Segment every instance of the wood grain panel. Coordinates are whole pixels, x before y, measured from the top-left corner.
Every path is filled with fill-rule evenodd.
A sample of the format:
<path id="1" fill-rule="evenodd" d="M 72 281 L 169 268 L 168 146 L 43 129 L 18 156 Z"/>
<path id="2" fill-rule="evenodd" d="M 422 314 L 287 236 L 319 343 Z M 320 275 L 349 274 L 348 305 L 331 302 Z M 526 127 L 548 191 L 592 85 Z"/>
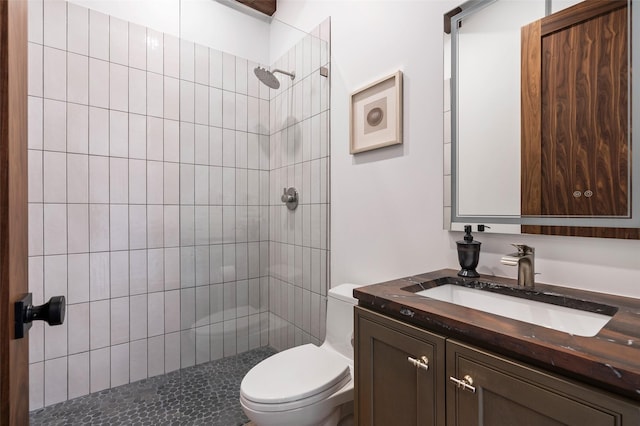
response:
<path id="1" fill-rule="evenodd" d="M 237 2 L 245 5 L 251 8 L 267 15 L 271 16 L 275 13 L 276 9 L 276 0 L 236 0 Z"/>
<path id="2" fill-rule="evenodd" d="M 28 289 L 28 275 L 27 258 L 28 254 L 27 165 L 27 0 L 2 0 L 0 4 L 0 305 L 0 377 L 0 425 L 28 425 L 28 338 L 13 340 L 13 302 L 22 296 Z"/>
<path id="3" fill-rule="evenodd" d="M 523 144 L 522 159 L 522 215 L 625 216 L 628 211 L 629 186 L 628 93 L 629 84 L 627 14 L 627 1 L 589 0 L 540 20 L 539 40 L 532 36 L 531 24 L 523 28 L 522 37 L 523 50 L 522 63 L 522 123 Z M 640 238 L 640 229 L 522 226 L 522 232 L 529 233 L 626 238 Z M 593 197 L 574 197 L 574 191 L 593 191 Z M 529 94 L 540 86 L 540 103 Z M 535 53 L 540 45 L 540 64 L 536 62 Z M 538 111 L 540 116 L 540 132 L 536 129 Z M 539 160 L 540 183 L 536 174 Z"/>

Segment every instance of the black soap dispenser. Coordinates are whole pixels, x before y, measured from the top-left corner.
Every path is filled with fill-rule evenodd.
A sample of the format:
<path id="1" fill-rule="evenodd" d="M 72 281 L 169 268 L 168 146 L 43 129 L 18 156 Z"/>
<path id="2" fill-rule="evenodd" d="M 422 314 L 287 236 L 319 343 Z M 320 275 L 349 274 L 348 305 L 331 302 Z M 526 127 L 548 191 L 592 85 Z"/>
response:
<path id="1" fill-rule="evenodd" d="M 468 277 L 475 278 L 480 276 L 475 269 L 479 262 L 481 242 L 473 240 L 471 233 L 472 228 L 471 225 L 465 225 L 464 229 L 465 231 L 464 241 L 457 241 L 457 245 L 458 257 L 461 268 L 457 275 L 463 277 Z"/>

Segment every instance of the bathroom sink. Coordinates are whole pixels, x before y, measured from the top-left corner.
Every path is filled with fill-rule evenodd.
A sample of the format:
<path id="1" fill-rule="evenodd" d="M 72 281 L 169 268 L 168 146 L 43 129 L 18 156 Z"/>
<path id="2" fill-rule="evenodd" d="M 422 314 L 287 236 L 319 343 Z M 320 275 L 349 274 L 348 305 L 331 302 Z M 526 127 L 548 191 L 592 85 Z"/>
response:
<path id="1" fill-rule="evenodd" d="M 615 313 L 616 309 L 612 307 L 595 303 L 576 300 L 556 295 L 538 292 L 531 290 L 519 289 L 488 283 L 475 282 L 476 286 L 452 284 L 442 284 L 432 288 L 415 292 L 418 295 L 462 306 L 556 330 L 579 336 L 593 337 L 605 326 Z M 579 304 L 580 309 L 575 308 Z M 502 294 L 507 292 L 512 294 Z"/>

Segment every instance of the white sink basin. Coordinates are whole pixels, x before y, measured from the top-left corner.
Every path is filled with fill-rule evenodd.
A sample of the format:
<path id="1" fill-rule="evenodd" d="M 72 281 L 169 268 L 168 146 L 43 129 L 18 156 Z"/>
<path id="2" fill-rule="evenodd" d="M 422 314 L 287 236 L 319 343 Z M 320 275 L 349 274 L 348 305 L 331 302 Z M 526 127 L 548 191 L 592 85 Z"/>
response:
<path id="1" fill-rule="evenodd" d="M 607 315 L 560 306 L 491 292 L 457 285 L 447 284 L 414 293 L 415 294 L 463 306 L 549 328 L 579 336 L 594 337 L 612 317 Z"/>

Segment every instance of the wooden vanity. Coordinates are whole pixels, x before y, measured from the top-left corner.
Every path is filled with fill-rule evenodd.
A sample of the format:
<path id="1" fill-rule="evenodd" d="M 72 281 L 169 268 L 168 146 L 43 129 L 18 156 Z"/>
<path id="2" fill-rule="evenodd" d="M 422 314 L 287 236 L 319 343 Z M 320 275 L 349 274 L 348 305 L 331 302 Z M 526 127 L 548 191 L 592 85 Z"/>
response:
<path id="1" fill-rule="evenodd" d="M 514 280 L 488 276 L 472 279 L 458 278 L 455 270 L 442 270 L 358 288 L 353 291 L 360 304 L 355 309 L 355 401 L 356 423 L 360 425 L 557 425 L 640 425 L 640 300 L 541 284 L 536 284 L 531 297 L 553 297 L 562 305 L 566 301 L 575 309 L 581 305 L 601 304 L 613 308 L 611 320 L 593 337 L 582 337 L 421 296 L 414 293 L 439 285 L 443 280 L 460 285 L 473 285 L 474 281 L 492 283 L 521 291 Z"/>

